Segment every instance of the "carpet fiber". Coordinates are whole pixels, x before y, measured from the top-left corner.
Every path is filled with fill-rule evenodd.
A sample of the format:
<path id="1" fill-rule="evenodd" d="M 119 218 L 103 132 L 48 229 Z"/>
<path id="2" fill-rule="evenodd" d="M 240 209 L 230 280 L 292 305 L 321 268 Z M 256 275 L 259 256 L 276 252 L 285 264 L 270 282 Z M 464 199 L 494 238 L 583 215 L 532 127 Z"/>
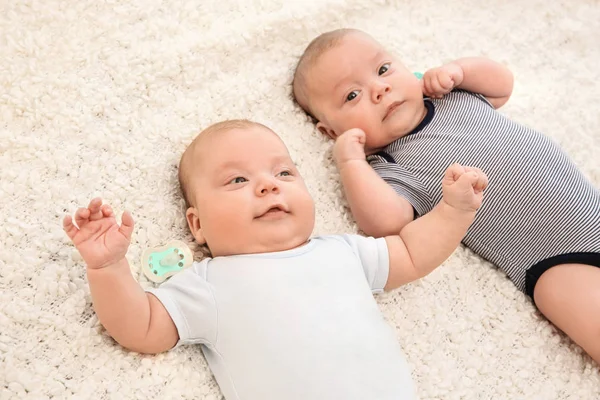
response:
<path id="1" fill-rule="evenodd" d="M 597 0 L 544 1 L 490 0 L 433 1 L 333 0 L 290 1 L 278 0 L 135 0 L 129 1 L 5 0 L 0 5 L 0 400 L 17 397 L 103 399 L 156 398 L 221 399 L 221 394 L 198 347 L 181 348 L 153 357 L 126 352 L 106 335 L 92 311 L 84 264 L 61 229 L 61 218 L 99 194 L 118 211 L 131 210 L 137 223 L 128 256 L 134 273 L 145 287 L 151 284 L 140 273 L 139 258 L 144 249 L 177 238 L 189 241 L 176 181 L 176 166 L 183 149 L 203 126 L 228 118 L 249 118 L 269 125 L 283 137 L 305 178 L 317 204 L 316 234 L 355 232 L 331 158 L 331 145 L 290 101 L 291 72 L 304 47 L 316 34 L 338 27 L 357 27 L 370 32 L 417 72 L 466 55 L 485 55 L 507 64 L 517 80 L 513 96 L 502 112 L 543 132 L 559 142 L 596 186 L 600 186 L 600 118 L 595 100 L 600 90 L 600 7 Z M 529 299 L 515 289 L 502 273 L 462 247 L 441 267 L 421 281 L 377 297 L 383 313 L 395 330 L 409 360 L 421 399 L 600 399 L 600 372 L 598 366 L 538 314 Z"/>

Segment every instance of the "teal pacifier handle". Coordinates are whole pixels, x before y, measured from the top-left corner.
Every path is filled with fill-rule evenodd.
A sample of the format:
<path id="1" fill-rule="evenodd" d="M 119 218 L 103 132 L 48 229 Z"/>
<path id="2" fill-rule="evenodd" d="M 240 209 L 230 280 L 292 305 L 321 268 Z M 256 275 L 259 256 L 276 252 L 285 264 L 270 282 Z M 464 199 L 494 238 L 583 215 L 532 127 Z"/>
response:
<path id="1" fill-rule="evenodd" d="M 174 240 L 163 246 L 147 249 L 143 253 L 141 261 L 144 274 L 152 281 L 158 283 L 162 282 L 171 276 L 190 266 L 193 262 L 193 256 L 188 246 L 184 243 L 178 240 Z"/>
<path id="2" fill-rule="evenodd" d="M 422 79 L 423 75 L 422 73 L 418 72 L 413 72 L 413 73 L 418 79 Z"/>

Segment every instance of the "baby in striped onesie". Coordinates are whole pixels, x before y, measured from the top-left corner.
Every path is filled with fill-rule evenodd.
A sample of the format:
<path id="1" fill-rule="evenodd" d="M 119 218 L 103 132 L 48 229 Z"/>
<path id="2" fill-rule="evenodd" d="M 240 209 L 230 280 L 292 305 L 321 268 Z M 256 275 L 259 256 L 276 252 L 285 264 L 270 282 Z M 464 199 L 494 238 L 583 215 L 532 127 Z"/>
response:
<path id="1" fill-rule="evenodd" d="M 600 213 L 600 191 L 588 181 L 558 145 L 542 134 L 510 120 L 495 110 L 509 100 L 513 85 L 512 73 L 505 67 L 485 58 L 463 58 L 427 71 L 421 81 L 370 36 L 358 30 L 342 29 L 323 34 L 310 43 L 297 65 L 293 85 L 294 97 L 303 109 L 314 118 L 320 132 L 335 140 L 334 157 L 352 213 L 359 227 L 368 235 L 383 236 L 397 232 L 414 218 L 427 214 L 443 195 L 437 183 L 447 167 L 454 162 L 481 168 L 490 179 L 486 200 L 463 241 L 465 245 L 503 270 L 519 289 L 531 296 L 540 311 L 584 349 L 596 362 L 600 362 Z"/>

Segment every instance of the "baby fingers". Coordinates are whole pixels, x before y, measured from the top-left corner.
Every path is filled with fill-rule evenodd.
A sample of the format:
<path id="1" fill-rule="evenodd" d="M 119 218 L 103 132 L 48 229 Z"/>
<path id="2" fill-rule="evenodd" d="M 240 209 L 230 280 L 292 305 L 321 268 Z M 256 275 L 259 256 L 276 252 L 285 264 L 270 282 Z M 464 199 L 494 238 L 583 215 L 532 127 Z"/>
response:
<path id="1" fill-rule="evenodd" d="M 424 86 L 425 90 L 424 91 L 425 95 L 426 95 L 433 98 L 437 98 L 441 96 L 439 85 L 437 83 L 437 78 L 434 76 L 430 76 L 425 79 L 424 80 Z"/>
<path id="2" fill-rule="evenodd" d="M 429 96 L 435 98 L 440 98 L 447 93 L 453 88 L 453 81 L 451 77 L 443 71 L 439 70 L 434 73 L 429 74 L 424 80 L 424 93 Z"/>
<path id="3" fill-rule="evenodd" d="M 130 212 L 126 211 L 125 211 L 122 216 L 122 222 L 119 230 L 129 241 L 131 238 L 134 226 L 134 221 L 132 216 Z"/>
<path id="4" fill-rule="evenodd" d="M 453 89 L 454 85 L 453 79 L 452 78 L 449 74 L 444 72 L 445 73 L 439 73 L 437 76 L 437 84 L 439 88 L 439 90 L 445 93 L 446 93 Z"/>
<path id="5" fill-rule="evenodd" d="M 473 187 L 476 192 L 481 192 L 485 190 L 488 186 L 489 181 L 488 180 L 487 176 L 483 173 L 482 172 L 478 174 L 478 176 L 477 180 L 475 183 Z"/>
<path id="6" fill-rule="evenodd" d="M 69 214 L 63 218 L 63 228 L 65 232 L 66 232 L 70 239 L 73 239 L 77 233 L 78 232 L 78 228 L 73 224 L 72 218 Z"/>
<path id="7" fill-rule="evenodd" d="M 487 175 L 480 169 L 475 167 L 464 166 L 466 172 L 472 172 L 476 174 L 477 175 L 477 179 L 473 182 L 473 187 L 476 192 L 484 191 L 487 187 L 489 182 Z"/>
<path id="8" fill-rule="evenodd" d="M 475 172 L 471 171 L 463 174 L 457 179 L 456 183 L 457 187 L 461 189 L 461 191 L 468 192 L 472 192 L 476 190 L 477 182 L 479 178 Z"/>
<path id="9" fill-rule="evenodd" d="M 114 213 L 112 209 L 109 204 L 104 204 L 103 206 L 102 204 L 101 210 L 104 217 L 114 217 Z"/>
<path id="10" fill-rule="evenodd" d="M 94 221 L 103 218 L 102 205 L 102 200 L 99 198 L 95 198 L 90 201 L 88 208 L 90 213 L 89 218 L 89 220 Z"/>
<path id="11" fill-rule="evenodd" d="M 466 172 L 465 167 L 457 163 L 455 163 L 450 166 L 449 166 L 445 172 L 445 180 L 449 183 L 451 183 L 457 181 L 461 175 L 462 175 Z"/>
<path id="12" fill-rule="evenodd" d="M 90 210 L 87 208 L 78 208 L 75 214 L 75 223 L 80 227 L 84 224 L 88 222 L 90 218 Z"/>

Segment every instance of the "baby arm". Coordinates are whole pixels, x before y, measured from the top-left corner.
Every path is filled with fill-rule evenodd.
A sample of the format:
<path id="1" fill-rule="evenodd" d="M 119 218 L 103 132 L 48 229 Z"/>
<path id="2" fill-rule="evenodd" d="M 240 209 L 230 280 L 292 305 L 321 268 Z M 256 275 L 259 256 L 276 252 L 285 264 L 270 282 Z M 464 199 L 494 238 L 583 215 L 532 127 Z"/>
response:
<path id="1" fill-rule="evenodd" d="M 117 223 L 113 212 L 109 205 L 102 205 L 101 199 L 97 198 L 91 201 L 87 208 L 79 208 L 75 215 L 76 227 L 69 215 L 65 217 L 63 223 L 64 229 L 87 264 L 87 274 L 95 312 L 108 332 L 119 344 L 133 351 L 144 353 L 157 353 L 168 350 L 174 346 L 178 339 L 178 334 L 174 323 L 161 302 L 154 296 L 146 293 L 135 280 L 131 274 L 128 262 L 125 257 L 133 230 L 133 218 L 127 211 L 123 214 L 121 227 Z"/>
<path id="2" fill-rule="evenodd" d="M 397 194 L 392 187 L 385 182 L 373 169 L 367 162 L 364 149 L 365 133 L 359 129 L 351 129 L 337 138 L 334 147 L 334 157 L 341 179 L 344 191 L 353 216 L 360 229 L 370 236 L 381 237 L 399 232 L 401 228 L 414 219 L 414 213 L 412 205 L 405 199 Z"/>
<path id="3" fill-rule="evenodd" d="M 436 68 L 426 71 L 422 79 L 423 93 L 428 96 L 435 98 L 440 98 L 455 88 L 462 89 L 472 92 L 482 94 L 497 109 L 506 103 L 512 94 L 513 84 L 513 76 L 510 70 L 501 64 L 483 57 L 472 57 L 470 58 L 462 58 Z"/>
<path id="4" fill-rule="evenodd" d="M 458 246 L 474 219 L 476 212 L 481 205 L 483 197 L 483 191 L 487 186 L 487 178 L 484 173 L 477 169 L 454 164 L 448 168 L 442 181 L 443 193 L 443 199 L 429 213 L 405 226 L 398 235 L 386 237 L 389 253 L 390 263 L 388 280 L 384 290 L 390 290 L 420 278 L 428 274 L 447 259 Z"/>

